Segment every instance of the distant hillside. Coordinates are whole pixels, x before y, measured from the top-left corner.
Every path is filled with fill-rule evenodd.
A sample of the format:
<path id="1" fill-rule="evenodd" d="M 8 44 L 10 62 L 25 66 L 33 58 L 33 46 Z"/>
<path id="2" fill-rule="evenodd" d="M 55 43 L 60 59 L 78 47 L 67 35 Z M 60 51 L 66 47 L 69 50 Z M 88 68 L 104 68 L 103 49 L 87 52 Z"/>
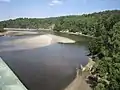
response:
<path id="1" fill-rule="evenodd" d="M 91 74 L 89 78 L 90 80 L 90 84 L 93 89 L 94 90 L 120 90 L 120 10 L 113 10 L 111 11 L 105 11 L 96 13 L 80 15 L 65 16 L 50 18 L 38 19 L 24 18 L 20 18 L 13 20 L 9 20 L 0 22 L 0 27 L 5 28 L 49 28 L 54 25 L 55 25 L 53 29 L 55 31 L 69 32 L 73 32 L 82 33 L 90 36 L 97 37 L 94 39 L 90 40 L 88 47 L 89 53 L 93 61 L 94 59 L 95 63 L 94 67 L 90 70 Z"/>
<path id="2" fill-rule="evenodd" d="M 53 18 L 42 19 L 30 18 L 16 18 L 18 19 L 13 19 L 12 21 L 12 19 L 5 21 L 0 22 L 0 26 L 1 25 L 5 28 L 47 28 L 54 23 L 55 23 L 55 19 Z"/>
<path id="3" fill-rule="evenodd" d="M 98 19 L 99 18 L 102 16 L 110 17 L 108 16 L 119 14 L 120 16 L 120 10 L 113 10 L 111 11 L 105 11 L 96 13 L 88 14 L 80 15 L 64 16 L 59 17 L 45 18 L 41 19 L 43 18 L 37 19 L 39 18 L 21 18 L 13 19 L 12 21 L 12 19 L 0 22 L 0 25 L 5 28 L 50 28 L 54 23 L 55 25 L 55 29 L 53 29 L 59 31 L 62 30 L 68 30 L 73 32 L 80 31 L 81 31 L 86 34 L 87 32 L 88 31 L 84 31 L 88 29 L 92 30 L 92 27 L 91 27 Z"/>

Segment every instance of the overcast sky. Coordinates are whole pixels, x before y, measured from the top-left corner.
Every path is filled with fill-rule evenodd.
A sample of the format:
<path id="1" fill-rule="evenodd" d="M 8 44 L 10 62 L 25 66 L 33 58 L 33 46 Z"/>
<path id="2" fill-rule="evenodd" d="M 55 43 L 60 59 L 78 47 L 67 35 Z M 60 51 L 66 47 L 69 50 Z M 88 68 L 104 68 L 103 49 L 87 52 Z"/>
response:
<path id="1" fill-rule="evenodd" d="M 120 11 L 120 0 L 0 0 L 0 20 L 10 19 L 10 18 L 27 17 L 33 17 L 37 18 L 46 17 L 51 17 L 65 15 L 79 14 L 95 12 L 106 10 L 119 9 Z"/>

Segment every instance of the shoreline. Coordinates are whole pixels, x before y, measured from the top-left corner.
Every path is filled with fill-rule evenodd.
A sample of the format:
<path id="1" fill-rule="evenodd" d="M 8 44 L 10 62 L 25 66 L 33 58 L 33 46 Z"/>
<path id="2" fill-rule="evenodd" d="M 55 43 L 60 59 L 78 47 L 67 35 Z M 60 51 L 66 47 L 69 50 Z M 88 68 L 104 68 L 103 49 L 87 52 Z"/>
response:
<path id="1" fill-rule="evenodd" d="M 0 36 L 4 36 L 6 32 L 0 32 Z"/>
<path id="2" fill-rule="evenodd" d="M 24 31 L 7 31 L 0 33 L 0 36 L 17 36 L 30 35 L 38 35 L 39 33 L 38 32 L 34 32 Z"/>
<path id="3" fill-rule="evenodd" d="M 91 58 L 87 58 L 89 59 L 88 64 L 83 67 L 84 68 L 78 69 L 80 68 L 76 69 L 76 76 L 75 79 L 63 90 L 92 90 L 92 89 L 86 81 L 87 77 L 90 73 L 90 69 L 92 68 L 95 63 Z"/>
<path id="4" fill-rule="evenodd" d="M 62 33 L 71 34 L 75 35 L 79 35 L 91 38 L 96 38 L 96 37 L 88 35 L 83 34 L 79 32 L 75 32 L 74 34 L 74 32 L 64 31 L 59 31 Z"/>

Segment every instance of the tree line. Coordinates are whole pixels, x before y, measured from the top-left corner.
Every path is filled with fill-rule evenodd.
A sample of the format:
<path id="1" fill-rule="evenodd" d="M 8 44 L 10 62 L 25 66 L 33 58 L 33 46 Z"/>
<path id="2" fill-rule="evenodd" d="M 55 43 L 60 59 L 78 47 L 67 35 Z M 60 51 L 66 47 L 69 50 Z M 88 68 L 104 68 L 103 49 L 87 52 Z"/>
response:
<path id="1" fill-rule="evenodd" d="M 12 19 L 0 22 L 0 26 L 4 27 L 5 28 L 29 28 L 36 29 L 43 28 L 47 29 L 54 23 L 56 23 L 54 21 L 56 20 L 53 18 L 37 19 L 39 18 L 18 18 L 16 19 Z"/>
<path id="2" fill-rule="evenodd" d="M 96 63 L 94 66 L 94 67 L 91 72 L 93 76 L 94 76 L 98 79 L 97 80 L 93 80 L 92 86 L 93 90 L 120 90 L 120 10 L 114 10 L 108 11 L 110 10 L 96 13 L 80 15 L 65 16 L 50 18 L 39 19 L 33 18 L 35 19 L 27 18 L 20 18 L 13 20 L 9 20 L 0 22 L 0 26 L 4 27 L 5 28 L 48 28 L 53 24 L 55 24 L 54 31 L 61 31 L 78 32 L 96 37 L 97 38 L 89 42 L 89 47 L 88 45 L 89 53 L 91 54 L 89 54 Z"/>

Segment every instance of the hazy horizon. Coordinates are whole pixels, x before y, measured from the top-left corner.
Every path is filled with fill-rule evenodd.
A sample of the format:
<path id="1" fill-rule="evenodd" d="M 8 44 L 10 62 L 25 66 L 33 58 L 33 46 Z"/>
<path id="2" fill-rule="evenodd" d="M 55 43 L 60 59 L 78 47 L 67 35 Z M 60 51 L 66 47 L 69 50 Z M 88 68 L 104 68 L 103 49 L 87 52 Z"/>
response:
<path id="1" fill-rule="evenodd" d="M 22 18 L 43 18 L 54 17 L 70 15 L 79 15 L 92 13 L 97 12 L 108 10 L 120 10 L 120 4 L 119 6 L 120 0 L 89 0 L 0 0 L 0 10 L 1 12 L 0 17 L 0 21 L 11 19 Z"/>

